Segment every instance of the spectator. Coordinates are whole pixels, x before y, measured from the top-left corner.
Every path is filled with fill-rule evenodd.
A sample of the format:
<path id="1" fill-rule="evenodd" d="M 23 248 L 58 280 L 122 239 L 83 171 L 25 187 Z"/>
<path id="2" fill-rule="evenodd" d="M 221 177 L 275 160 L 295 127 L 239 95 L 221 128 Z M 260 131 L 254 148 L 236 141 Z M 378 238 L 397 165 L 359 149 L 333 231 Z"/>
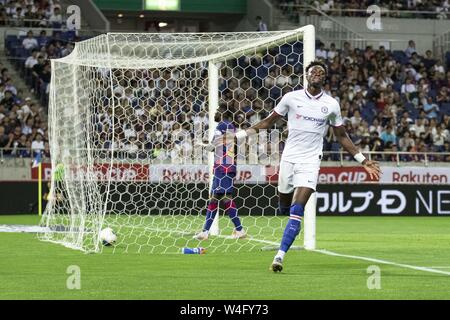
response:
<path id="1" fill-rule="evenodd" d="M 23 48 L 30 51 L 33 49 L 38 48 L 38 42 L 34 36 L 33 33 L 34 32 L 30 30 L 27 34 L 27 37 L 23 40 L 22 44 Z"/>
<path id="2" fill-rule="evenodd" d="M 63 19 L 59 8 L 55 8 L 53 12 L 49 18 L 48 22 L 51 24 L 52 28 L 56 29 L 60 29 L 62 27 Z"/>
<path id="3" fill-rule="evenodd" d="M 51 160 L 49 159 L 51 159 L 50 154 L 50 147 L 48 142 L 45 142 L 44 145 L 44 151 L 43 149 L 42 155 L 43 159 Z"/>
<path id="4" fill-rule="evenodd" d="M 0 104 L 4 105 L 8 110 L 12 109 L 13 105 L 15 104 L 15 100 L 13 95 L 11 91 L 9 90 L 5 90 L 4 93 L 4 97 L 1 101 Z"/>
<path id="5" fill-rule="evenodd" d="M 4 85 L 4 89 L 5 91 L 9 91 L 11 92 L 13 96 L 17 96 L 18 91 L 12 82 L 13 81 L 9 78 L 7 78 Z"/>
<path id="6" fill-rule="evenodd" d="M 9 138 L 7 134 L 6 135 L 6 130 L 4 126 L 0 126 L 0 148 L 2 148 L 6 147 L 9 141 Z"/>
<path id="7" fill-rule="evenodd" d="M 23 157 L 25 154 L 27 146 L 27 136 L 25 135 L 21 135 L 19 139 L 14 142 L 12 154 L 18 157 Z"/>
<path id="8" fill-rule="evenodd" d="M 415 146 L 414 138 L 413 140 L 410 136 L 410 132 L 408 131 L 406 131 L 403 136 L 403 137 L 399 139 L 399 150 L 405 152 L 409 150 L 410 148 Z"/>
<path id="9" fill-rule="evenodd" d="M 410 101 L 411 94 L 417 92 L 417 88 L 415 84 L 413 82 L 410 76 L 406 80 L 405 84 L 402 85 L 401 89 L 401 93 L 404 94 L 407 100 Z"/>
<path id="10" fill-rule="evenodd" d="M 34 123 L 34 119 L 30 117 L 26 120 L 26 122 L 22 127 L 22 131 L 21 129 L 22 134 L 28 136 L 32 134 L 32 131 Z"/>
<path id="11" fill-rule="evenodd" d="M 317 58 L 321 58 L 325 60 L 327 60 L 327 51 L 325 49 L 325 45 L 322 43 L 321 42 L 318 49 L 316 49 L 316 56 Z"/>
<path id="12" fill-rule="evenodd" d="M 423 61 L 424 66 L 428 72 L 434 65 L 435 65 L 436 61 L 432 55 L 432 51 L 431 50 L 427 50 L 425 54 L 425 56 L 422 61 Z"/>
<path id="13" fill-rule="evenodd" d="M 22 7 L 17 7 L 15 13 L 13 13 L 12 18 L 14 21 L 14 25 L 17 26 L 21 26 L 23 25 L 23 21 L 25 17 L 25 13 L 22 9 Z"/>
<path id="14" fill-rule="evenodd" d="M 264 31 L 268 31 L 268 29 L 267 25 L 263 20 L 261 16 L 257 16 L 256 19 L 257 25 L 257 29 L 256 31 L 260 32 Z"/>
<path id="15" fill-rule="evenodd" d="M 435 148 L 435 151 L 440 152 L 442 152 L 444 147 L 444 143 L 446 142 L 446 138 L 445 134 L 442 130 L 440 126 L 436 128 L 436 132 L 432 134 L 433 143 Z"/>
<path id="16" fill-rule="evenodd" d="M 157 143 L 154 148 L 152 152 L 152 158 L 158 160 L 163 160 L 167 159 L 167 154 L 166 150 L 163 149 L 161 143 Z"/>
<path id="17" fill-rule="evenodd" d="M 40 52 L 36 49 L 33 49 L 31 54 L 32 55 L 28 57 L 25 63 L 25 67 L 28 69 L 32 69 L 38 62 L 37 58 L 39 53 Z"/>
<path id="18" fill-rule="evenodd" d="M 385 145 L 389 142 L 392 143 L 396 143 L 396 136 L 394 132 L 393 134 L 393 130 L 391 126 L 389 125 L 385 128 L 387 129 L 383 131 L 380 137 Z"/>
<path id="19" fill-rule="evenodd" d="M 31 149 L 33 156 L 34 158 L 38 152 L 39 153 L 43 151 L 45 147 L 43 139 L 41 134 L 37 134 L 35 138 L 35 140 L 33 140 L 31 145 Z"/>
<path id="20" fill-rule="evenodd" d="M 427 100 L 427 102 L 423 105 L 423 109 L 425 112 L 428 119 L 436 119 L 438 116 L 439 108 L 437 104 L 433 103 L 433 101 L 432 97 L 428 97 Z"/>
<path id="21" fill-rule="evenodd" d="M 406 48 L 405 53 L 408 59 L 409 59 L 413 56 L 411 55 L 416 52 L 416 46 L 414 41 L 412 40 L 411 39 L 408 43 L 408 47 Z"/>
<path id="22" fill-rule="evenodd" d="M 339 54 L 336 49 L 336 47 L 334 43 L 331 43 L 330 48 L 327 53 L 327 59 L 331 61 L 332 60 L 339 55 Z"/>

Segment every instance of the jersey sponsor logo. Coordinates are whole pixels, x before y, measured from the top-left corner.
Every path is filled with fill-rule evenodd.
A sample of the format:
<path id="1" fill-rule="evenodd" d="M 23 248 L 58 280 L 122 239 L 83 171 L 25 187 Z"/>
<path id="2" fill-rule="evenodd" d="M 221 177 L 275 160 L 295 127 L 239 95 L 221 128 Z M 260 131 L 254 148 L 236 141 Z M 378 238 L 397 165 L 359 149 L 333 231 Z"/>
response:
<path id="1" fill-rule="evenodd" d="M 323 125 L 327 120 L 325 119 L 312 117 L 308 116 L 304 116 L 300 114 L 296 114 L 296 119 L 302 119 L 302 118 L 307 121 L 311 121 L 316 123 L 316 125 Z"/>
<path id="2" fill-rule="evenodd" d="M 302 108 L 304 106 L 301 105 L 297 105 L 297 108 Z"/>
<path id="3" fill-rule="evenodd" d="M 323 118 L 318 118 L 306 116 L 303 116 L 303 119 L 307 121 L 311 121 L 316 123 L 316 124 L 320 125 L 324 124 L 327 120 Z"/>

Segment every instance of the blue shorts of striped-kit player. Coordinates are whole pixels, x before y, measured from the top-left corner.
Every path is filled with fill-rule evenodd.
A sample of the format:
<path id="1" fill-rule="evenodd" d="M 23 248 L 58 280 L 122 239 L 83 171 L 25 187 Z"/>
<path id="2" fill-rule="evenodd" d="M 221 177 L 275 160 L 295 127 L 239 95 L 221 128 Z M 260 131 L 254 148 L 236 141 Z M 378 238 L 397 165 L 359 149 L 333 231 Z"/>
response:
<path id="1" fill-rule="evenodd" d="M 214 175 L 213 181 L 212 192 L 214 194 L 230 194 L 234 192 L 234 179 L 237 173 L 233 172 L 224 173 L 217 170 L 215 170 Z"/>

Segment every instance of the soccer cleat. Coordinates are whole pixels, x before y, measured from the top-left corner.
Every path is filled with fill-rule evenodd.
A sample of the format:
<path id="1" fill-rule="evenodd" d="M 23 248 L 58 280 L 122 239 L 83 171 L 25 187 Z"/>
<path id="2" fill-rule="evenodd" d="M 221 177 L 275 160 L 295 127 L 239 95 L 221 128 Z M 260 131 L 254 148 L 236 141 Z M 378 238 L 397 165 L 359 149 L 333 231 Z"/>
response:
<path id="1" fill-rule="evenodd" d="M 282 267 L 283 260 L 279 257 L 275 257 L 271 265 L 270 270 L 274 272 L 281 272 L 283 268 L 283 265 Z"/>
<path id="2" fill-rule="evenodd" d="M 247 235 L 243 228 L 242 230 L 238 231 L 239 230 L 233 230 L 232 237 L 234 239 L 242 239 L 247 237 Z"/>
<path id="3" fill-rule="evenodd" d="M 201 240 L 207 240 L 209 235 L 208 236 L 208 232 L 207 231 L 203 231 L 194 236 L 194 239 Z"/>

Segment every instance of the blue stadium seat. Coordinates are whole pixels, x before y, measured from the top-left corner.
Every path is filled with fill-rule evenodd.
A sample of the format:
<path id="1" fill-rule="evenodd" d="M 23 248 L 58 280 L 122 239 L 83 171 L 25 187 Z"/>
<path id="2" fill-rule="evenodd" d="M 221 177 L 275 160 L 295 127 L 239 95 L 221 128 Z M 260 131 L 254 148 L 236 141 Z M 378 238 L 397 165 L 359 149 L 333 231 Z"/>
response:
<path id="1" fill-rule="evenodd" d="M 362 118 L 368 122 L 368 123 L 372 123 L 376 115 L 376 113 L 374 109 L 368 108 L 363 108 L 361 112 L 361 114 Z"/>
<path id="2" fill-rule="evenodd" d="M 294 50 L 293 51 L 299 54 L 302 54 L 303 52 L 303 44 L 300 42 L 296 42 L 295 44 L 294 42 L 293 48 Z"/>
<path id="3" fill-rule="evenodd" d="M 243 68 L 247 67 L 248 65 L 247 61 L 246 63 L 246 58 L 247 57 L 243 56 L 239 58 L 238 61 L 238 65 Z"/>
<path id="4" fill-rule="evenodd" d="M 293 51 L 293 49 L 291 45 L 289 45 L 285 44 L 287 45 L 282 45 L 280 48 L 280 53 L 286 55 L 288 55 L 292 53 Z"/>
<path id="5" fill-rule="evenodd" d="M 416 120 L 419 116 L 419 110 L 418 110 L 415 108 L 408 110 L 409 116 L 410 116 L 412 120 Z"/>
<path id="6" fill-rule="evenodd" d="M 297 64 L 298 62 L 299 64 L 300 59 L 300 55 L 295 53 L 291 53 L 293 54 L 288 55 L 287 60 L 288 64 L 293 65 Z"/>
<path id="7" fill-rule="evenodd" d="M 335 152 L 339 152 L 340 150 L 340 144 L 337 142 L 332 142 L 331 146 L 331 150 L 329 151 Z M 339 154 L 332 154 L 331 156 L 331 160 L 334 161 L 339 161 L 340 159 L 340 158 Z"/>
<path id="8" fill-rule="evenodd" d="M 374 102 L 372 101 L 367 101 L 365 105 L 364 104 L 363 109 L 366 109 L 375 110 L 376 107 Z"/>
<path id="9" fill-rule="evenodd" d="M 277 98 L 281 97 L 281 94 L 282 92 L 280 88 L 276 86 L 274 86 L 274 87 L 270 89 L 270 97 L 273 99 L 279 99 Z"/>
<path id="10" fill-rule="evenodd" d="M 434 89 L 430 89 L 428 95 L 434 99 L 432 100 L 435 100 L 437 95 L 437 91 Z"/>
<path id="11" fill-rule="evenodd" d="M 394 82 L 393 86 L 393 90 L 394 90 L 400 93 L 401 91 L 402 84 L 401 81 L 397 81 L 395 82 Z"/>
<path id="12" fill-rule="evenodd" d="M 14 45 L 15 47 L 18 43 L 18 39 L 17 36 L 12 35 L 8 35 L 5 40 L 5 46 L 9 51 Z"/>
<path id="13" fill-rule="evenodd" d="M 440 106 L 440 111 L 441 115 L 450 115 L 450 103 L 442 103 Z"/>
<path id="14" fill-rule="evenodd" d="M 255 77 L 251 79 L 252 88 L 256 89 L 260 89 L 262 86 L 262 79 L 258 77 Z"/>
<path id="15" fill-rule="evenodd" d="M 41 36 L 37 38 L 38 43 L 40 47 L 46 46 L 49 41 L 49 37 L 43 37 Z"/>
<path id="16" fill-rule="evenodd" d="M 256 73 L 259 78 L 263 79 L 268 76 L 269 72 L 268 68 L 264 66 L 259 66 L 257 69 Z"/>
<path id="17" fill-rule="evenodd" d="M 447 69 L 448 68 L 450 67 L 450 51 L 446 52 L 445 57 Z"/>
<path id="18" fill-rule="evenodd" d="M 396 50 L 395 49 L 392 53 L 394 60 L 398 62 L 403 65 L 408 63 L 408 59 L 404 51 Z"/>
<path id="19" fill-rule="evenodd" d="M 280 66 L 284 66 L 287 62 L 287 57 L 285 55 L 279 54 L 281 55 L 277 55 L 276 60 L 276 64 Z"/>

